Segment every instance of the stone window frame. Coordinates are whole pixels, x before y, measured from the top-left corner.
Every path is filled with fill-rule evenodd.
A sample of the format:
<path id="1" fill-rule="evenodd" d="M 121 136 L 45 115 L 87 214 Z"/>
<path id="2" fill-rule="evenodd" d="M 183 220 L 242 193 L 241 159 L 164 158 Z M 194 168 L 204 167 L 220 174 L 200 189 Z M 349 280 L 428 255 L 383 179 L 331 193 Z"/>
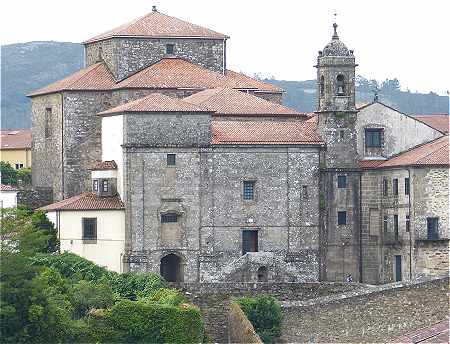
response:
<path id="1" fill-rule="evenodd" d="M 187 231 L 186 227 L 188 214 L 186 209 L 181 203 L 181 199 L 163 199 L 161 206 L 157 210 L 156 215 L 155 213 L 158 229 L 157 247 L 166 247 L 166 242 L 162 240 L 162 236 L 163 226 L 167 224 L 161 222 L 161 215 L 169 213 L 176 213 L 178 216 L 178 223 L 180 227 L 181 232 L 181 236 L 179 244 L 183 247 L 187 245 Z"/>
<path id="2" fill-rule="evenodd" d="M 409 177 L 405 177 L 404 180 L 404 192 L 406 196 L 410 195 L 410 179 Z"/>
<path id="3" fill-rule="evenodd" d="M 345 210 L 341 210 L 337 212 L 337 225 L 339 226 L 343 226 L 347 225 L 347 211 Z"/>
<path id="4" fill-rule="evenodd" d="M 383 177 L 382 182 L 382 195 L 383 197 L 387 197 L 388 196 L 388 192 L 389 186 L 388 179 L 385 177 Z"/>
<path id="5" fill-rule="evenodd" d="M 347 181 L 347 175 L 338 175 L 337 178 L 337 185 L 338 189 L 346 189 L 348 184 Z"/>
<path id="6" fill-rule="evenodd" d="M 166 163 L 167 167 L 172 167 L 172 168 L 176 166 L 176 154 L 174 153 L 169 153 L 167 154 L 166 155 Z"/>
<path id="7" fill-rule="evenodd" d="M 426 222 L 427 236 L 427 240 L 439 240 L 440 236 L 439 229 L 439 217 L 437 216 L 428 216 L 430 217 L 426 217 Z M 432 235 L 430 235 L 429 227 L 428 224 L 430 220 L 435 220 L 436 225 L 434 230 L 433 231 Z"/>
<path id="8" fill-rule="evenodd" d="M 174 55 L 175 51 L 175 44 L 173 43 L 169 43 L 165 44 L 165 54 L 168 55 Z"/>
<path id="9" fill-rule="evenodd" d="M 168 211 L 170 212 L 161 213 L 160 216 L 160 222 L 161 224 L 170 223 L 178 223 L 181 216 L 179 213 L 172 211 Z"/>
<path id="10" fill-rule="evenodd" d="M 98 232 L 97 218 L 95 217 L 82 217 L 82 239 L 84 244 L 97 244 Z M 92 233 L 89 233 L 93 235 L 86 235 L 87 227 L 90 221 L 93 225 Z"/>
<path id="11" fill-rule="evenodd" d="M 376 127 L 365 127 L 364 130 L 364 147 L 367 148 L 379 148 L 379 149 L 383 148 L 384 144 L 384 128 Z M 370 133 L 376 133 L 380 134 L 378 139 L 379 143 L 375 144 L 372 142 L 367 142 L 369 141 L 373 141 L 372 139 L 368 140 L 369 135 L 367 134 Z"/>
<path id="12" fill-rule="evenodd" d="M 44 132 L 45 138 L 50 138 L 52 133 L 52 111 L 52 107 L 47 107 L 45 108 L 44 121 Z"/>
<path id="13" fill-rule="evenodd" d="M 393 178 L 392 181 L 392 192 L 394 197 L 398 197 L 399 195 L 399 187 L 398 178 Z"/>
<path id="14" fill-rule="evenodd" d="M 346 96 L 347 94 L 346 89 L 347 91 L 346 82 L 346 78 L 344 74 L 340 73 L 336 76 L 336 80 L 335 93 L 337 96 Z M 339 92 L 339 87 L 342 87 L 342 92 Z"/>

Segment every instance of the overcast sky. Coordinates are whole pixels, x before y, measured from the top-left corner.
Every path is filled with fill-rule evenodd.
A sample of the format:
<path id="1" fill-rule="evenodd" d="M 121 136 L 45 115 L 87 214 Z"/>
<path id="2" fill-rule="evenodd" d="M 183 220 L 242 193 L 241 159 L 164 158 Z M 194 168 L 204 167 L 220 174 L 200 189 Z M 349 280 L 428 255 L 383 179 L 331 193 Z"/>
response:
<path id="1" fill-rule="evenodd" d="M 315 64 L 318 50 L 322 49 L 332 37 L 333 12 L 337 10 L 338 34 L 349 49 L 354 49 L 358 65 L 357 74 L 380 80 L 397 77 L 404 89 L 408 86 L 411 91 L 427 92 L 434 91 L 444 96 L 450 86 L 449 1 L 445 0 L 378 0 L 374 1 L 350 0 L 333 1 L 325 0 L 294 1 L 290 0 L 228 0 L 224 1 L 204 0 L 73 0 L 69 1 L 45 0 L 12 0 L 2 2 L 0 22 L 2 44 L 46 40 L 80 42 L 150 12 L 152 5 L 157 5 L 160 12 L 230 35 L 227 45 L 227 67 L 251 75 L 255 73 L 286 80 L 303 80 L 315 78 Z"/>

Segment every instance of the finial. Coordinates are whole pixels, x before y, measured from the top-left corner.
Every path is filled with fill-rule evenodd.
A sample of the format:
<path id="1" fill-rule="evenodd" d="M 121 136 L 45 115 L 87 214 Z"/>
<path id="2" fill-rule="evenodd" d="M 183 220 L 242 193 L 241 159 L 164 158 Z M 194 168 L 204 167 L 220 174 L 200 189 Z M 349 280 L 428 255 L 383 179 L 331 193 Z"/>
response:
<path id="1" fill-rule="evenodd" d="M 339 39 L 337 32 L 337 26 L 338 26 L 336 22 L 337 22 L 337 13 L 335 10 L 334 15 L 334 22 L 333 26 L 334 30 L 334 35 L 333 33 L 332 39 Z"/>
<path id="2" fill-rule="evenodd" d="M 152 12 L 157 12 L 157 8 L 154 4 L 152 7 Z"/>
<path id="3" fill-rule="evenodd" d="M 372 91 L 374 92 L 374 97 L 373 102 L 378 102 L 379 100 L 378 92 L 378 88 L 376 88 Z"/>

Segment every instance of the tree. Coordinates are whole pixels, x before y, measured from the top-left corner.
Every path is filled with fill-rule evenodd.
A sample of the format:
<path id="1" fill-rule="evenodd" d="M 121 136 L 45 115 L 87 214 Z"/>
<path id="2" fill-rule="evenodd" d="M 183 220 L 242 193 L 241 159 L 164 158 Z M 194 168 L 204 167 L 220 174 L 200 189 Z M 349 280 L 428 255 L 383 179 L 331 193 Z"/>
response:
<path id="1" fill-rule="evenodd" d="M 31 185 L 32 181 L 31 172 L 31 168 L 23 168 L 18 170 L 17 171 L 17 182 L 18 184 L 19 180 L 24 184 L 27 185 Z"/>
<path id="2" fill-rule="evenodd" d="M 2 184 L 15 185 L 17 184 L 17 170 L 12 167 L 8 162 L 0 161 L 1 182 Z"/>

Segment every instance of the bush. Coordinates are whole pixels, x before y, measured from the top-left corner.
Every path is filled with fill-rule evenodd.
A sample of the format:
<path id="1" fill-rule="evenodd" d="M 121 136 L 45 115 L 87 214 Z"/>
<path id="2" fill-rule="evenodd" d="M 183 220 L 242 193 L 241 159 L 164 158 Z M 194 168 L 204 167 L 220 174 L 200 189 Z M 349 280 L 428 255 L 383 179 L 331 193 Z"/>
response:
<path id="1" fill-rule="evenodd" d="M 12 185 L 16 185 L 17 183 L 17 170 L 12 167 L 9 162 L 1 161 L 0 162 L 1 182 L 3 184 Z"/>
<path id="2" fill-rule="evenodd" d="M 167 283 L 158 275 L 151 273 L 125 273 L 121 274 L 111 273 L 110 277 L 110 283 L 114 291 L 118 293 L 121 297 L 126 298 L 132 300 L 138 300 L 136 299 L 152 295 L 155 290 L 162 288 L 167 287 Z"/>
<path id="3" fill-rule="evenodd" d="M 236 299 L 235 302 L 238 303 L 245 314 L 264 343 L 274 343 L 275 338 L 281 336 L 281 325 L 282 313 L 280 304 L 273 296 L 262 295 L 264 296 L 250 297 L 244 297 Z"/>
<path id="4" fill-rule="evenodd" d="M 94 329 L 94 339 L 99 342 L 118 343 L 131 343 L 135 342 L 144 343 L 198 343 L 202 342 L 203 336 L 203 323 L 199 310 L 192 306 L 184 305 L 178 307 L 138 301 L 122 300 L 114 305 L 111 309 L 107 311 L 104 317 L 99 319 L 91 317 L 89 320 L 90 327 Z"/>
<path id="5" fill-rule="evenodd" d="M 187 303 L 188 302 L 184 296 L 176 290 L 174 289 L 162 288 L 153 292 L 153 294 L 145 300 L 147 301 L 155 303 L 173 306 L 177 306 L 183 303 Z"/>

